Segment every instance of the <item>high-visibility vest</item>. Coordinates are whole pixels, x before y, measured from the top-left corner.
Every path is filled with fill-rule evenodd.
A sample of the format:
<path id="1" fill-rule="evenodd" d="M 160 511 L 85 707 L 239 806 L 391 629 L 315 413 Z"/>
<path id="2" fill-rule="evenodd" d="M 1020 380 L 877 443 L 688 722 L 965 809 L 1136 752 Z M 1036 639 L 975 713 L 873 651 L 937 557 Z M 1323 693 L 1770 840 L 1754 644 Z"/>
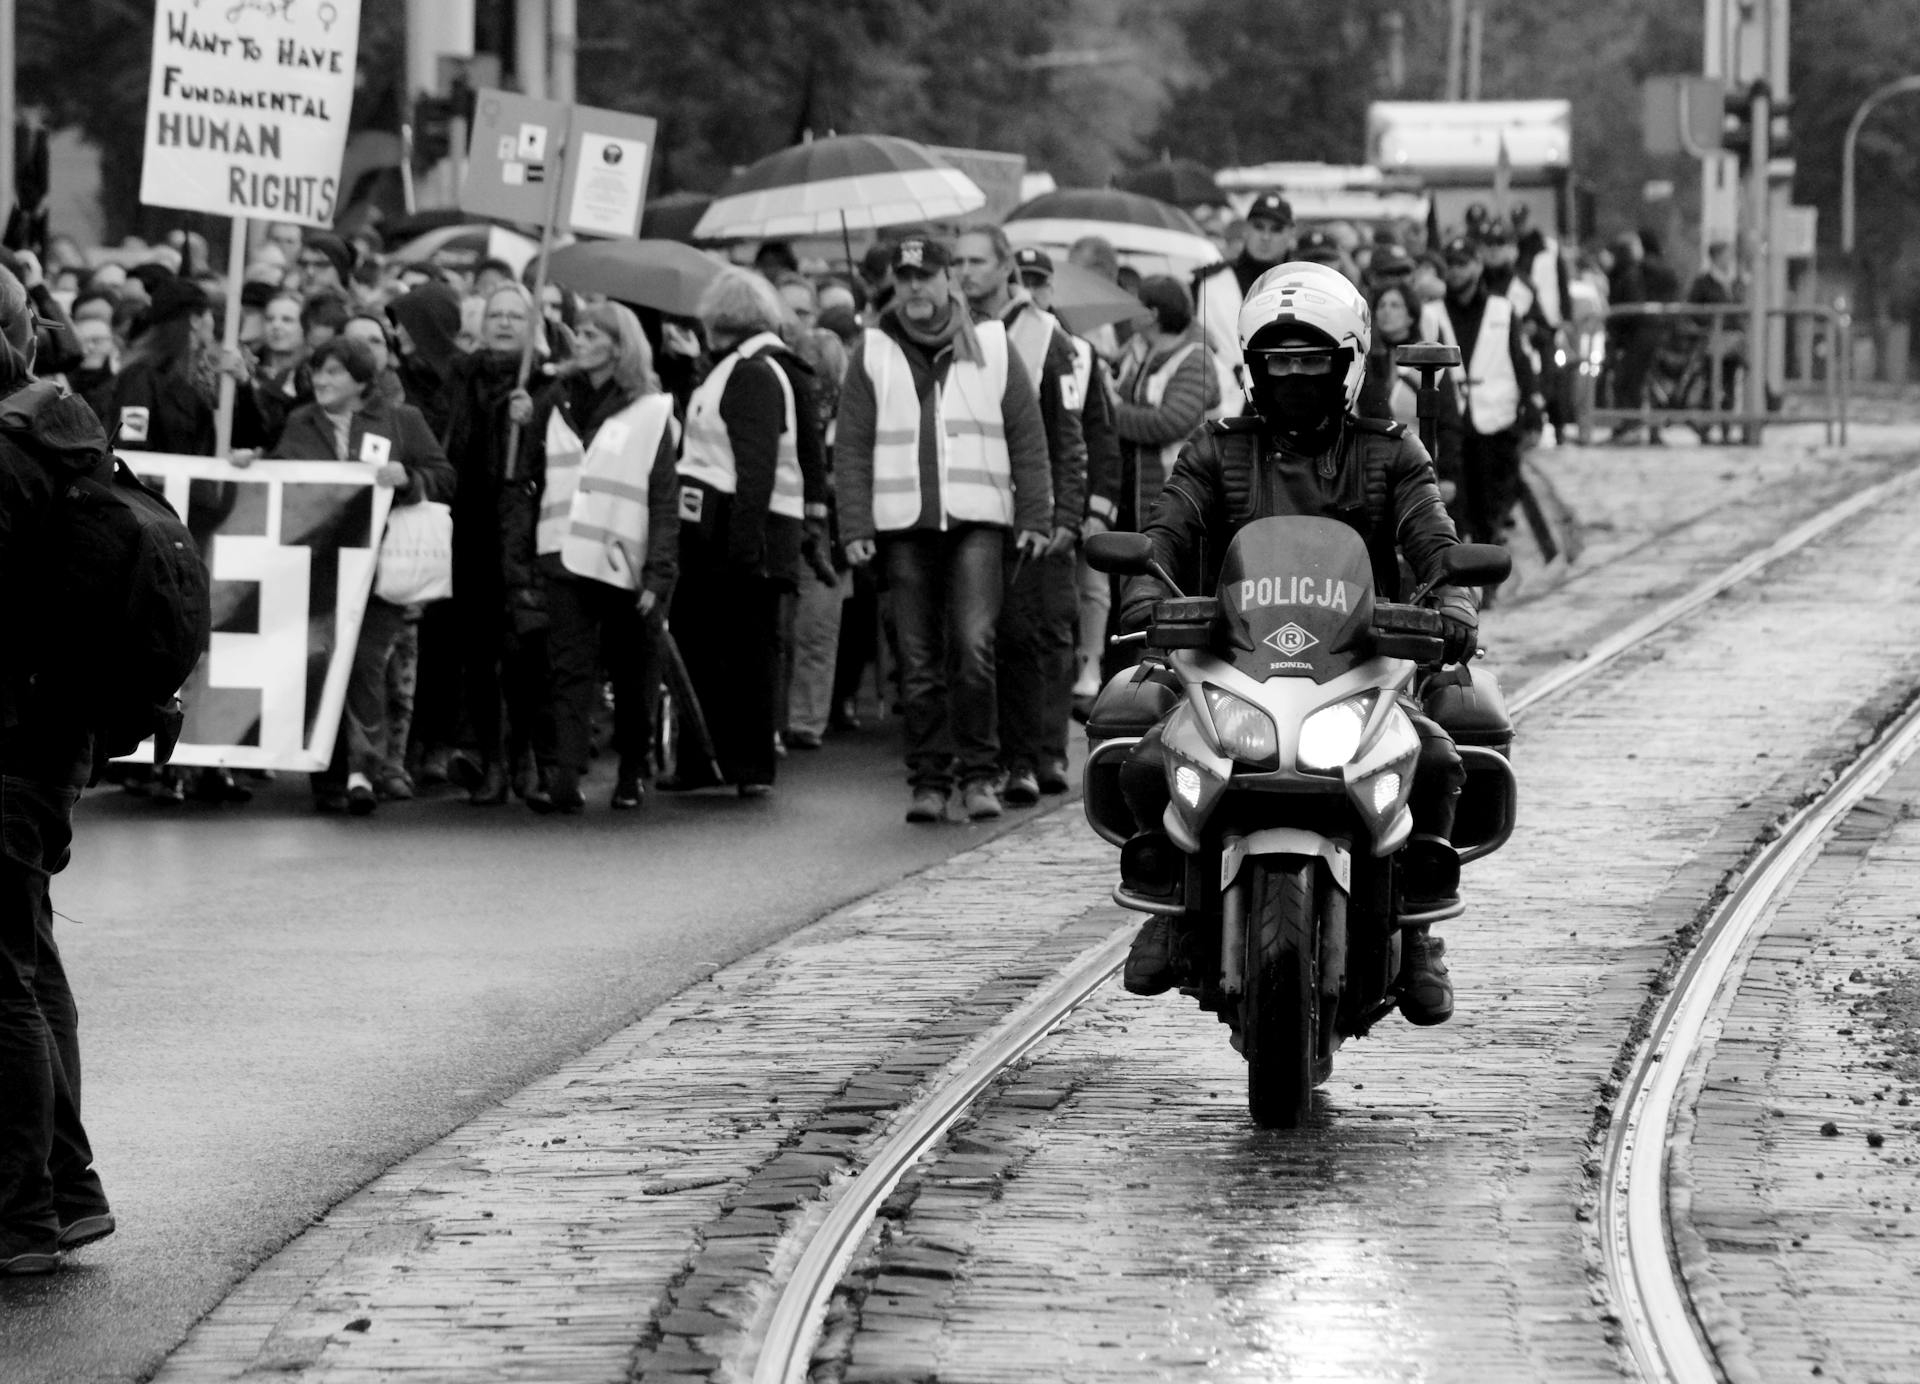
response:
<path id="1" fill-rule="evenodd" d="M 1150 374 L 1146 373 L 1144 355 L 1139 360 L 1125 387 L 1130 402 L 1156 408 L 1160 406 L 1172 381 L 1191 354 L 1202 349 L 1198 342 L 1187 342 L 1173 352 L 1159 368 Z M 1158 452 L 1162 478 L 1170 476 L 1186 438 L 1162 445 Z M 1143 497 L 1144 504 L 1151 497 Z"/>
<path id="2" fill-rule="evenodd" d="M 671 395 L 653 394 L 639 398 L 603 422 L 590 444 L 584 445 L 559 408 L 550 415 L 545 436 L 546 479 L 536 533 L 536 551 L 543 555 L 557 555 L 566 571 L 626 590 L 638 590 L 647 552 L 650 519 L 649 482 L 666 431 L 674 426 Z"/>
<path id="3" fill-rule="evenodd" d="M 1013 525 L 1015 515 L 1011 462 L 1005 434 L 1003 406 L 1008 377 L 1010 349 L 1005 329 L 995 321 L 972 325 L 985 362 L 953 359 L 944 382 L 934 385 L 939 525 L 944 530 L 949 521 Z M 922 410 L 911 367 L 898 343 L 881 330 L 864 332 L 862 358 L 877 403 L 873 458 L 873 512 L 876 529 L 883 532 L 913 528 L 921 513 L 920 433 Z"/>
<path id="4" fill-rule="evenodd" d="M 734 370 L 740 362 L 785 345 L 775 333 L 765 332 L 748 339 L 723 358 L 691 396 L 687 411 L 684 452 L 677 470 L 681 476 L 698 481 L 725 495 L 737 494 L 737 464 L 727 426 L 720 412 L 721 401 Z M 769 362 L 782 393 L 784 412 L 778 447 L 773 491 L 768 511 L 800 521 L 804 516 L 804 487 L 797 446 L 798 420 L 794 392 L 783 368 Z"/>
<path id="5" fill-rule="evenodd" d="M 1519 417 L 1520 391 L 1509 350 L 1513 319 L 1513 305 L 1504 295 L 1488 294 L 1470 365 L 1463 351 L 1463 363 L 1450 369 L 1466 403 L 1468 419 L 1475 433 L 1489 435 L 1511 428 Z M 1443 298 L 1424 304 L 1421 314 L 1423 337 L 1460 348 Z"/>
<path id="6" fill-rule="evenodd" d="M 1003 319 L 1011 345 L 1025 368 L 1037 397 L 1039 393 L 1047 355 L 1058 323 L 1056 318 L 1029 299 L 1023 299 L 1013 305 L 1008 317 Z"/>

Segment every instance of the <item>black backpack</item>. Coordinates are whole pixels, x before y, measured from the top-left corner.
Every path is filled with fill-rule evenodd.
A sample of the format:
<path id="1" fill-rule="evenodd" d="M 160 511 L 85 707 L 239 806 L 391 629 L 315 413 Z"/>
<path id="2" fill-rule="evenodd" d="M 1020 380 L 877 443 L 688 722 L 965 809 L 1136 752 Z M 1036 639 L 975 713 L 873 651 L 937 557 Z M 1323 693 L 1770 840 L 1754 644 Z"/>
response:
<path id="1" fill-rule="evenodd" d="M 96 763 L 130 753 L 151 736 L 156 765 L 168 762 L 181 732 L 184 712 L 177 694 L 210 644 L 210 576 L 190 532 L 163 496 L 142 482 L 121 458 L 111 455 L 90 475 L 69 479 L 50 519 L 49 552 L 47 686 L 96 736 Z"/>

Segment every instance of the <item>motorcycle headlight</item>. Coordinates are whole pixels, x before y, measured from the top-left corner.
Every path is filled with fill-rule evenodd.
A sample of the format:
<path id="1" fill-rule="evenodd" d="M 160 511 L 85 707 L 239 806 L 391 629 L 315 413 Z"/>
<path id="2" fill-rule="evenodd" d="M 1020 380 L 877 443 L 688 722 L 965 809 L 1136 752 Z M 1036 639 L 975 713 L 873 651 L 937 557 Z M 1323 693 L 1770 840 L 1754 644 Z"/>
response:
<path id="1" fill-rule="evenodd" d="M 1241 764 L 1257 768 L 1275 768 L 1278 763 L 1278 735 L 1276 726 L 1269 715 L 1244 699 L 1222 689 L 1209 686 L 1204 689 L 1204 698 L 1209 711 L 1217 742 L 1223 753 Z"/>
<path id="2" fill-rule="evenodd" d="M 1299 736 L 1298 761 L 1301 769 L 1320 772 L 1335 772 L 1348 763 L 1359 749 L 1376 694 L 1369 692 L 1318 710 L 1303 722 Z"/>

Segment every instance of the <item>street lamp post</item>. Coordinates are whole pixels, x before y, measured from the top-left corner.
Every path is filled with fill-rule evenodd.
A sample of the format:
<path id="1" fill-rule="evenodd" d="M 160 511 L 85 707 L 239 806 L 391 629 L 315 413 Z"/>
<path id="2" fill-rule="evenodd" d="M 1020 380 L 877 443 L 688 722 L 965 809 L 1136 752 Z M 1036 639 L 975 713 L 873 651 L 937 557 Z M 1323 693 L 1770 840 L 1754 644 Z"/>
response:
<path id="1" fill-rule="evenodd" d="M 1909 91 L 1920 90 L 1920 73 L 1897 79 L 1876 90 L 1863 100 L 1853 114 L 1844 136 L 1841 205 L 1841 249 L 1844 254 L 1852 254 L 1855 242 L 1855 149 L 1858 135 L 1868 115 L 1875 106 L 1893 96 Z"/>

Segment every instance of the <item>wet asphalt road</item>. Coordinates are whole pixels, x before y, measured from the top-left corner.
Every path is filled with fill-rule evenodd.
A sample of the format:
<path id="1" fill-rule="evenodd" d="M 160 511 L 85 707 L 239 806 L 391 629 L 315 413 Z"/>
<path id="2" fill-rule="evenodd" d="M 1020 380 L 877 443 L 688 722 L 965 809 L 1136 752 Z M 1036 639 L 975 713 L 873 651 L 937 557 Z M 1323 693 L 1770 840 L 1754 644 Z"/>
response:
<path id="1" fill-rule="evenodd" d="M 656 796 L 640 814 L 611 814 L 597 777 L 583 819 L 537 818 L 520 805 L 482 811 L 450 798 L 395 805 L 366 820 L 315 818 L 301 776 L 285 776 L 249 806 L 163 808 L 103 789 L 82 803 L 73 867 L 56 881 L 57 931 L 81 1006 L 87 1124 L 121 1229 L 54 1278 L 0 1283 L 0 1376 L 10 1384 L 143 1378 L 230 1285 L 330 1205 L 384 1169 L 650 1009 L 688 983 L 839 905 L 988 838 L 989 827 L 907 827 L 903 778 L 890 734 L 874 729 L 784 761 L 775 798 L 747 803 L 730 795 Z"/>

